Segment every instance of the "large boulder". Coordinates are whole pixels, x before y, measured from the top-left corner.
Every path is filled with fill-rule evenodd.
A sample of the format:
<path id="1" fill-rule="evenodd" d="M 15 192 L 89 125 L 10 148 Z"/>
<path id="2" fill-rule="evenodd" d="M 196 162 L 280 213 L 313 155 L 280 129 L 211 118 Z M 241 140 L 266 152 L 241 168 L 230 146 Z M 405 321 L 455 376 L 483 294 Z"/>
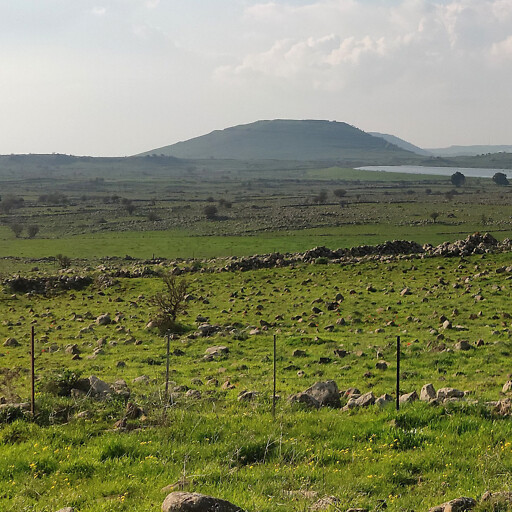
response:
<path id="1" fill-rule="evenodd" d="M 412 391 L 414 392 L 404 394 L 400 396 L 399 400 L 400 404 L 412 403 L 413 402 L 419 399 L 418 395 L 416 391 Z"/>
<path id="2" fill-rule="evenodd" d="M 339 390 L 335 381 L 331 380 L 323 382 L 317 382 L 312 386 L 303 392 L 308 395 L 314 398 L 319 402 L 320 406 L 328 406 L 336 408 L 342 407 L 341 406 Z"/>
<path id="3" fill-rule="evenodd" d="M 303 392 L 301 392 L 290 396 L 288 399 L 291 404 L 295 404 L 297 403 L 302 405 L 306 407 L 314 408 L 318 409 L 320 406 L 319 402 L 315 398 L 308 394 Z"/>
<path id="4" fill-rule="evenodd" d="M 392 396 L 388 394 L 385 394 L 375 399 L 375 405 L 382 408 L 395 402 Z"/>
<path id="5" fill-rule="evenodd" d="M 229 354 L 229 349 L 225 346 L 211 346 L 213 347 L 208 347 L 205 352 L 206 355 L 209 355 L 215 357 L 216 357 Z"/>
<path id="6" fill-rule="evenodd" d="M 89 392 L 91 396 L 99 399 L 103 399 L 112 394 L 113 390 L 109 384 L 105 382 L 93 375 L 91 375 L 88 380 L 89 380 Z"/>
<path id="7" fill-rule="evenodd" d="M 450 388 L 446 387 L 448 388 L 442 388 L 437 391 L 437 398 L 439 401 L 443 401 L 447 399 L 454 398 L 455 398 L 459 399 L 464 397 L 464 391 L 458 390 L 454 388 Z"/>
<path id="8" fill-rule="evenodd" d="M 434 386 L 430 383 L 428 383 L 423 386 L 420 392 L 420 400 L 422 401 L 429 402 L 437 397 L 436 392 Z"/>
<path id="9" fill-rule="evenodd" d="M 241 508 L 227 501 L 197 493 L 181 492 L 171 492 L 165 499 L 162 505 L 162 512 L 244 512 Z"/>
<path id="10" fill-rule="evenodd" d="M 480 501 L 485 504 L 490 505 L 492 510 L 509 510 L 512 506 L 512 491 L 504 491 L 494 492 L 486 491 L 482 496 Z"/>
<path id="11" fill-rule="evenodd" d="M 376 399 L 373 392 L 368 392 L 364 394 L 359 396 L 354 394 L 350 395 L 349 399 L 347 403 L 343 409 L 345 411 L 356 408 L 361 407 L 367 407 L 374 404 Z"/>
<path id="12" fill-rule="evenodd" d="M 476 506 L 476 501 L 472 498 L 465 497 L 461 497 L 431 508 L 428 512 L 465 512 L 470 510 Z"/>
<path id="13" fill-rule="evenodd" d="M 96 324 L 99 325 L 108 325 L 113 322 L 112 321 L 110 315 L 107 313 L 100 315 L 96 318 Z"/>

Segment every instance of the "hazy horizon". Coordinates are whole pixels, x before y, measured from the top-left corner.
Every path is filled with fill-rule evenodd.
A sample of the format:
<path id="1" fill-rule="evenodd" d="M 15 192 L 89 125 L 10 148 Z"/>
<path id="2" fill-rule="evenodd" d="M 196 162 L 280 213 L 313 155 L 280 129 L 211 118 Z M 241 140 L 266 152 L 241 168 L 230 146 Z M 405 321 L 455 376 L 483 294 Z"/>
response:
<path id="1" fill-rule="evenodd" d="M 120 156 L 136 154 L 233 126 L 265 119 L 318 119 L 343 121 L 363 130 L 392 134 L 425 149 L 455 145 L 512 145 L 512 123 L 508 122 L 509 86 L 512 76 L 512 2 L 505 0 L 287 0 L 279 1 L 229 0 L 83 0 L 75 1 L 4 0 L 0 5 L 0 32 L 2 73 L 0 83 L 0 109 L 2 113 L 0 153 L 59 153 L 96 156 Z"/>

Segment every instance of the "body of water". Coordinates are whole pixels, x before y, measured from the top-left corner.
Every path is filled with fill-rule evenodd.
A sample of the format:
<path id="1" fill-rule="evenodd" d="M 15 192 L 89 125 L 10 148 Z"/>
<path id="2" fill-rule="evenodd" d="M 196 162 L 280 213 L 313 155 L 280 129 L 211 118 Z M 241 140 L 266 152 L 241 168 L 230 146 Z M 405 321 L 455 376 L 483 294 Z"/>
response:
<path id="1" fill-rule="evenodd" d="M 472 177 L 491 178 L 495 173 L 500 172 L 505 173 L 509 179 L 512 174 L 512 170 L 502 169 L 476 168 L 442 167 L 412 166 L 413 165 L 403 165 L 399 166 L 364 166 L 357 169 L 372 171 L 397 172 L 401 173 L 418 174 L 438 175 L 445 176 L 450 176 L 456 172 L 460 172 L 467 177 Z"/>

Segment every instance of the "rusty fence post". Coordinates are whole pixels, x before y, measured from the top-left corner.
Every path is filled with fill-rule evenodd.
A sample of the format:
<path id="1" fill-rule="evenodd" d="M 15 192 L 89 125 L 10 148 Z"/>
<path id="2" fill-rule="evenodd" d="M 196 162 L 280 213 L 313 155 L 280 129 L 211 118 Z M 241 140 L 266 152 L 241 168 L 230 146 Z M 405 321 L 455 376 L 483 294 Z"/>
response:
<path id="1" fill-rule="evenodd" d="M 273 340 L 273 392 L 272 411 L 272 415 L 275 420 L 276 406 L 276 336 L 274 333 Z"/>
<path id="2" fill-rule="evenodd" d="M 171 334 L 167 333 L 166 357 L 166 378 L 165 389 L 166 405 L 168 405 L 169 397 L 169 382 L 170 360 L 170 335 Z"/>
<path id="3" fill-rule="evenodd" d="M 31 331 L 31 412 L 33 418 L 35 414 L 35 329 L 32 324 Z"/>
<path id="4" fill-rule="evenodd" d="M 400 336 L 397 336 L 397 360 L 396 381 L 396 410 L 399 411 L 400 405 L 400 357 L 401 343 Z"/>

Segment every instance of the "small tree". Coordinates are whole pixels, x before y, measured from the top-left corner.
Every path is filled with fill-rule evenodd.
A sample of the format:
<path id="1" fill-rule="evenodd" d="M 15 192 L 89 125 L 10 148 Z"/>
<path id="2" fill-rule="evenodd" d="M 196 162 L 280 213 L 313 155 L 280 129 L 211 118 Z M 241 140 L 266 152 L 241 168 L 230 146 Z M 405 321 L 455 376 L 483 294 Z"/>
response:
<path id="1" fill-rule="evenodd" d="M 451 182 L 454 186 L 459 187 L 465 184 L 465 175 L 458 171 L 451 175 Z"/>
<path id="2" fill-rule="evenodd" d="M 38 233 L 40 229 L 38 225 L 29 225 L 27 228 L 27 233 L 29 238 L 31 239 L 35 237 Z"/>
<path id="3" fill-rule="evenodd" d="M 502 172 L 498 172 L 493 175 L 492 181 L 493 179 L 494 183 L 500 186 L 505 186 L 509 185 L 509 182 L 506 175 Z"/>
<path id="4" fill-rule="evenodd" d="M 9 225 L 16 238 L 19 238 L 23 230 L 23 225 L 19 223 L 13 223 Z"/>
<path id="5" fill-rule="evenodd" d="M 0 209 L 3 213 L 8 214 L 14 209 L 22 208 L 24 204 L 24 198 L 12 195 L 6 195 L 0 203 Z"/>
<path id="6" fill-rule="evenodd" d="M 322 204 L 326 202 L 328 196 L 327 191 L 323 190 L 322 189 L 313 199 L 313 201 L 318 204 Z"/>
<path id="7" fill-rule="evenodd" d="M 439 212 L 432 212 L 430 215 L 431 220 L 432 218 L 433 223 L 436 223 L 436 221 L 439 216 Z"/>
<path id="8" fill-rule="evenodd" d="M 333 190 L 333 195 L 338 198 L 344 197 L 347 193 L 346 189 L 338 188 Z"/>
<path id="9" fill-rule="evenodd" d="M 56 257 L 55 257 L 61 269 L 69 268 L 71 264 L 71 258 L 62 254 L 57 254 Z"/>
<path id="10" fill-rule="evenodd" d="M 203 212 L 206 217 L 206 218 L 211 220 L 216 218 L 218 211 L 217 207 L 213 205 L 207 205 L 203 210 Z"/>
<path id="11" fill-rule="evenodd" d="M 132 204 L 134 203 L 128 202 L 125 204 L 125 208 L 129 215 L 132 215 L 136 208 L 135 205 Z"/>
<path id="12" fill-rule="evenodd" d="M 232 207 L 232 203 L 230 201 L 226 201 L 228 200 L 221 198 L 218 202 L 219 206 L 223 207 L 227 209 L 229 209 Z"/>
<path id="13" fill-rule="evenodd" d="M 165 273 L 162 278 L 165 287 L 164 291 L 157 294 L 151 298 L 150 302 L 158 308 L 155 316 L 152 320 L 161 333 L 164 334 L 169 331 L 173 331 L 177 330 L 176 318 L 185 311 L 187 290 L 188 290 L 188 283 L 182 279 L 180 280 L 175 276 L 169 273 Z"/>

